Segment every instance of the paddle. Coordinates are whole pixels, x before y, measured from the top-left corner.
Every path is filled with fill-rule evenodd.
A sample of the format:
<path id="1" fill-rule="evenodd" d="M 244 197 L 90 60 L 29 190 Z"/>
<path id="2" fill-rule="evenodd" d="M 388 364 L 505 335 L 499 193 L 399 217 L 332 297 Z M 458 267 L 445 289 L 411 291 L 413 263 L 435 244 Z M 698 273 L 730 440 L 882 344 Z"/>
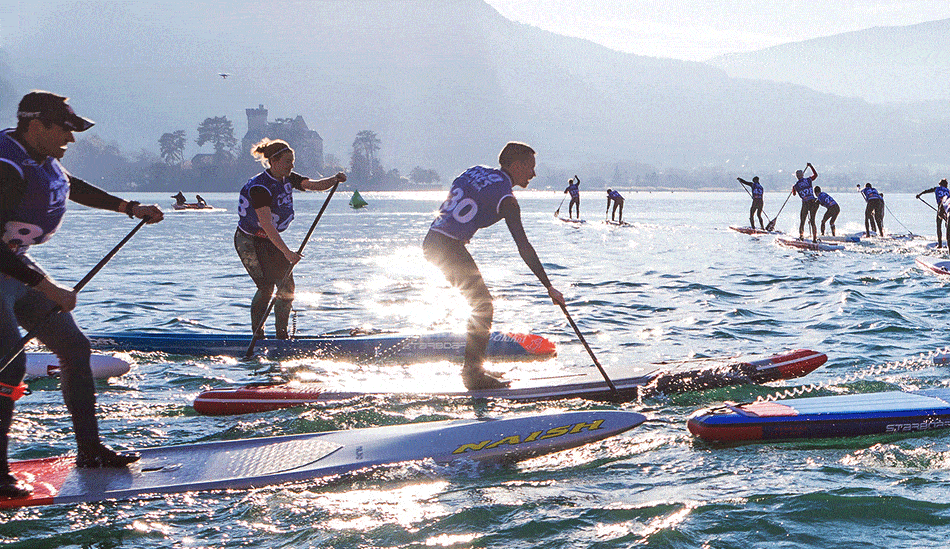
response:
<path id="1" fill-rule="evenodd" d="M 737 181 L 740 185 L 747 193 L 754 201 L 754 198 L 748 188 L 741 181 Z M 774 226 L 771 219 L 770 218 L 769 223 L 766 227 L 774 227 Z M 766 219 L 769 219 L 769 216 L 763 211 L 761 212 L 765 215 Z M 772 230 L 773 229 L 769 228 L 768 230 Z M 754 229 L 754 224 L 752 226 Z"/>
<path id="2" fill-rule="evenodd" d="M 553 216 L 558 217 L 559 215 L 560 208 L 562 207 L 563 203 L 566 198 L 566 192 L 563 198 L 562 196 L 562 200 L 555 212 Z"/>
<path id="3" fill-rule="evenodd" d="M 339 180 L 332 187 L 324 203 L 319 211 L 297 251 L 297 255 L 301 255 L 324 212 L 337 189 L 339 184 Z M 261 320 L 259 325 L 254 327 L 252 339 L 245 354 L 245 358 L 250 358 L 253 354 L 254 348 L 259 337 L 258 335 L 262 329 L 276 302 L 278 291 L 280 291 L 275 289 L 275 294 L 270 301 Z M 281 281 L 277 286 L 278 290 L 283 283 L 291 274 L 295 264 L 291 264 Z"/>
<path id="4" fill-rule="evenodd" d="M 150 218 L 144 218 L 102 259 L 101 261 L 74 286 L 73 291 L 78 293 L 117 253 L 135 234 L 138 230 L 148 222 Z M 32 340 L 49 319 L 62 309 L 57 305 L 43 318 L 24 336 L 20 340 L 17 346 L 0 360 L 0 372 L 6 369 L 13 361 L 24 349 L 27 343 Z"/>
<path id="5" fill-rule="evenodd" d="M 568 312 L 565 305 L 560 305 L 560 307 L 581 342 L 589 354 L 598 370 L 599 370 L 617 400 L 620 401 L 620 394 L 601 365 L 584 337 Z"/>
<path id="6" fill-rule="evenodd" d="M 941 213 L 933 206 L 924 200 L 919 196 L 915 197 L 922 202 L 930 208 L 939 214 Z"/>
<path id="7" fill-rule="evenodd" d="M 781 213 L 791 196 L 794 191 L 791 191 L 777 214 L 776 217 L 771 220 L 766 226 L 766 230 L 770 231 L 770 232 L 774 230 L 778 217 Z"/>

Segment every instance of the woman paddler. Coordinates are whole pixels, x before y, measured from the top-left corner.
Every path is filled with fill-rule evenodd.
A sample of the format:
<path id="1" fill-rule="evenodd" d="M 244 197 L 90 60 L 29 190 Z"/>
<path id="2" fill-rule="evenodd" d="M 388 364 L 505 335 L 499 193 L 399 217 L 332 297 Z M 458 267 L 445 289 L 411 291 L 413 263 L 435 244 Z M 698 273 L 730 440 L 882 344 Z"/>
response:
<path id="1" fill-rule="evenodd" d="M 252 147 L 251 153 L 266 169 L 245 184 L 239 195 L 239 222 L 234 238 L 235 248 L 245 268 L 257 286 L 257 291 L 252 301 L 251 312 L 252 327 L 259 328 L 258 336 L 263 337 L 264 315 L 276 285 L 278 296 L 274 305 L 276 337 L 283 340 L 289 338 L 287 329 L 295 288 L 292 273 L 284 278 L 290 267 L 298 262 L 301 256 L 289 248 L 280 235 L 290 224 L 294 217 L 292 189 L 325 191 L 337 183 L 347 181 L 343 172 L 328 178 L 313 180 L 292 171 L 294 166 L 294 150 L 284 141 L 265 138 Z"/>

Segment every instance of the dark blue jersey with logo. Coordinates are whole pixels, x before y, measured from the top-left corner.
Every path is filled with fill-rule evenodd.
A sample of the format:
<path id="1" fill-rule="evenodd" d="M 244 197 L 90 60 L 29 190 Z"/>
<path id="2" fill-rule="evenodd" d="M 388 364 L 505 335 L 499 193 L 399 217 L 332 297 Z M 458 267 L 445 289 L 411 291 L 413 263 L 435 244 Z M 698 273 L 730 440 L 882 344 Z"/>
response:
<path id="1" fill-rule="evenodd" d="M 448 197 L 440 207 L 439 213 L 429 229 L 463 242 L 468 242 L 478 229 L 490 226 L 501 219 L 500 206 L 505 197 L 513 197 L 511 180 L 503 170 L 481 166 L 475 166 L 465 171 L 454 180 Z"/>

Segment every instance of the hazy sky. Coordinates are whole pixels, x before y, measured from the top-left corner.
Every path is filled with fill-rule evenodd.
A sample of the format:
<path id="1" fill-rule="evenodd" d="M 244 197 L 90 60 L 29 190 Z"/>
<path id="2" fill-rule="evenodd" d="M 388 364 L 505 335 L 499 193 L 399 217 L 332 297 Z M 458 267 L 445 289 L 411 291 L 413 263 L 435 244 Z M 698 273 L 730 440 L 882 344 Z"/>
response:
<path id="1" fill-rule="evenodd" d="M 725 53 L 760 49 L 780 44 L 879 26 L 900 26 L 950 18 L 950 3 L 946 0 L 813 0 L 564 0 L 485 0 L 505 17 L 560 34 L 588 39 L 616 50 L 643 55 L 700 61 Z"/>

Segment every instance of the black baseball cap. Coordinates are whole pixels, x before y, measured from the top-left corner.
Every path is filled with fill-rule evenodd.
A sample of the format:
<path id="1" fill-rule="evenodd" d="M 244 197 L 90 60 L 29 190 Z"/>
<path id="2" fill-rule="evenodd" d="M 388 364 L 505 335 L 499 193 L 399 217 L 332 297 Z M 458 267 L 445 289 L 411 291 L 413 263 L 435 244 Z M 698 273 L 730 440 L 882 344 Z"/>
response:
<path id="1" fill-rule="evenodd" d="M 95 124 L 92 120 L 78 116 L 66 102 L 69 98 L 45 91 L 32 91 L 24 96 L 19 103 L 17 115 L 18 118 L 37 118 L 43 121 L 55 123 L 70 131 L 79 132 L 86 131 Z"/>

